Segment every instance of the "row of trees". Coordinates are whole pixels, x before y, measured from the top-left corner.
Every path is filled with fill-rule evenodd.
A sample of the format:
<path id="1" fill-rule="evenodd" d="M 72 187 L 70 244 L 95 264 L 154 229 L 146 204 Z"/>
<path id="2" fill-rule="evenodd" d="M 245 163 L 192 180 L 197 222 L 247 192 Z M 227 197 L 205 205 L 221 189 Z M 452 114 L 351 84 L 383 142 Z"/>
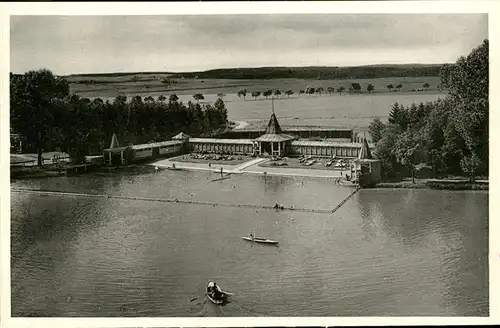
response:
<path id="1" fill-rule="evenodd" d="M 402 85 L 401 83 L 396 85 L 390 84 L 385 87 L 390 90 L 388 91 L 391 92 L 394 88 L 394 91 L 400 91 L 403 87 L 403 83 Z M 430 86 L 430 84 L 426 82 L 422 85 L 422 88 L 416 90 L 418 91 L 423 90 L 421 91 L 428 89 Z M 373 90 L 373 86 L 372 85 L 372 90 L 368 90 L 368 91 L 372 91 Z M 415 89 L 414 89 L 411 91 L 415 91 Z"/>
<path id="2" fill-rule="evenodd" d="M 168 99 L 162 95 L 156 100 L 152 97 L 135 96 L 128 101 L 125 96 L 118 96 L 111 102 L 99 98 L 92 100 L 69 93 L 68 82 L 63 78 L 57 77 L 49 70 L 43 69 L 36 71 L 30 71 L 23 75 L 11 75 L 10 87 L 11 123 L 11 132 L 18 134 L 22 137 L 25 144 L 38 151 L 38 164 L 42 165 L 42 149 L 54 149 L 58 147 L 67 151 L 76 162 L 81 161 L 91 148 L 101 149 L 107 147 L 113 133 L 117 133 L 121 142 L 125 144 L 164 140 L 181 131 L 194 135 L 209 135 L 215 130 L 224 128 L 227 122 L 227 110 L 222 99 L 217 99 L 214 104 L 182 103 L 174 93 Z M 203 99 L 201 93 L 193 96 L 195 100 Z"/>
<path id="3" fill-rule="evenodd" d="M 346 87 L 342 86 L 336 88 L 331 86 L 326 88 L 326 92 L 330 95 L 335 92 L 337 92 L 341 94 L 347 90 L 348 92 L 353 93 L 362 93 L 362 88 L 361 84 L 355 82 L 350 84 L 348 90 Z M 282 93 L 282 91 L 278 89 L 274 90 L 269 89 L 263 92 L 257 91 L 252 92 L 251 95 L 255 99 L 262 95 L 267 98 L 273 95 L 279 98 L 283 94 L 289 97 L 295 93 L 290 89 L 287 90 Z M 298 95 L 306 94 L 308 95 L 319 94 L 320 96 L 325 92 L 325 88 L 321 87 L 313 88 L 315 87 L 307 87 L 307 88 L 299 90 Z M 398 92 L 403 87 L 402 83 L 395 86 L 392 83 L 386 86 L 390 92 L 394 89 Z M 247 89 L 242 89 L 237 92 L 238 97 L 242 97 L 245 101 L 248 93 Z M 376 89 L 373 84 L 370 83 L 366 85 L 366 92 L 372 92 Z M 422 90 L 430 88 L 430 84 L 426 82 L 422 85 L 422 89 L 417 90 Z M 219 98 L 224 94 L 218 94 Z"/>
<path id="4" fill-rule="evenodd" d="M 487 39 L 480 46 L 476 48 L 466 57 L 462 57 L 442 75 L 441 84 L 449 90 L 447 96 L 443 99 L 433 102 L 405 107 L 397 103 L 392 106 L 387 124 L 378 119 L 373 120 L 369 127 L 372 138 L 376 145 L 375 154 L 382 162 L 385 177 L 390 178 L 400 173 L 413 174 L 416 167 L 426 165 L 430 166 L 435 174 L 440 176 L 453 175 L 467 175 L 472 180 L 477 175 L 488 175 L 489 144 L 488 139 L 489 108 L 488 93 L 488 53 L 489 43 Z"/>

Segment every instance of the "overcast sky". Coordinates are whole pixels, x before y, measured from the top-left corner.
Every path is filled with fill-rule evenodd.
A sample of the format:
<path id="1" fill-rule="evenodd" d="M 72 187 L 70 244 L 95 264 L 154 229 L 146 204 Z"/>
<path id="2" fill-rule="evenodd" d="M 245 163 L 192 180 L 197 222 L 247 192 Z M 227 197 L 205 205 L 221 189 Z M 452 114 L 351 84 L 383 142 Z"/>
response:
<path id="1" fill-rule="evenodd" d="M 404 63 L 454 63 L 459 56 L 466 55 L 488 37 L 487 15 L 478 14 L 462 15 L 401 14 L 381 15 L 348 15 L 344 14 L 306 15 L 230 15 L 194 16 L 11 16 L 11 72 L 22 73 L 32 69 L 47 68 L 58 74 L 111 72 L 166 71 L 194 71 L 227 67 L 296 66 L 353 66 L 371 64 Z"/>

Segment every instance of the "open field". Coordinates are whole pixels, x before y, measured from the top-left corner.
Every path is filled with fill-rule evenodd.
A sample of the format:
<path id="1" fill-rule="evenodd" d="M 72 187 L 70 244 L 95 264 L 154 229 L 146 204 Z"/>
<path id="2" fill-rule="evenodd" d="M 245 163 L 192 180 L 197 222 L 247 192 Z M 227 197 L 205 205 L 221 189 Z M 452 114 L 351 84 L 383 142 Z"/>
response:
<path id="1" fill-rule="evenodd" d="M 206 97 L 200 103 L 212 103 L 218 98 L 217 93 L 224 93 L 223 99 L 228 110 L 228 120 L 248 123 L 247 128 L 266 127 L 273 106 L 280 123 L 285 128 L 291 126 L 324 126 L 344 128 L 351 128 L 359 132 L 365 130 L 374 117 L 387 118 L 391 106 L 396 102 L 405 105 L 436 100 L 445 94 L 437 90 L 439 77 L 378 78 L 374 79 L 328 80 L 286 79 L 253 80 L 233 79 L 178 79 L 176 84 L 165 86 L 160 80 L 169 74 L 137 74 L 133 75 L 107 76 L 82 76 L 77 78 L 99 80 L 104 84 L 75 84 L 76 77 L 69 77 L 71 91 L 84 97 L 95 98 L 112 101 L 119 93 L 130 98 L 136 95 L 157 97 L 161 95 L 168 96 L 173 93 L 177 94 L 182 102 L 193 101 L 192 94 L 200 92 Z M 355 81 L 360 83 L 365 90 L 368 83 L 374 84 L 375 90 L 372 94 L 365 91 L 360 94 L 338 93 L 306 95 L 299 95 L 298 91 L 309 86 L 317 88 L 322 87 L 326 90 L 328 86 L 337 87 L 346 86 Z M 294 94 L 289 97 L 282 95 L 272 101 L 261 96 L 254 100 L 250 92 L 257 90 L 262 92 L 267 89 L 293 90 Z M 403 88 L 398 92 L 389 92 L 385 85 L 403 83 Z M 245 87 L 248 93 L 245 99 L 238 97 L 235 93 Z M 412 92 L 411 90 L 421 88 L 424 83 L 430 83 L 430 88 L 423 92 Z M 138 81 L 129 82 L 135 75 Z"/>
<path id="2" fill-rule="evenodd" d="M 247 98 L 251 98 L 251 92 L 256 91 L 263 92 L 268 89 L 285 91 L 290 89 L 297 95 L 300 89 L 305 89 L 309 86 L 316 88 L 323 87 L 326 93 L 327 87 L 338 87 L 343 86 L 347 89 L 351 83 L 356 82 L 361 84 L 363 92 L 367 93 L 366 87 L 369 83 L 374 85 L 374 93 L 390 93 L 386 86 L 390 84 L 402 84 L 401 93 L 411 92 L 411 90 L 422 88 L 424 83 L 429 83 L 430 87 L 425 92 L 435 93 L 440 80 L 439 76 L 419 77 L 405 77 L 383 78 L 325 80 L 305 79 L 269 79 L 265 80 L 255 79 L 174 79 L 178 82 L 167 86 L 160 81 L 169 74 L 154 74 L 150 75 L 140 74 L 121 76 L 71 76 L 67 78 L 70 83 L 70 91 L 85 97 L 93 98 L 97 97 L 106 98 L 113 98 L 120 94 L 129 97 L 137 95 L 157 97 L 161 95 L 167 96 L 173 93 L 180 95 L 191 95 L 195 93 L 211 94 L 223 93 L 228 94 L 235 94 L 241 89 L 247 89 L 248 93 Z M 76 83 L 76 81 L 92 80 L 96 83 Z M 136 80 L 132 81 L 135 76 Z"/>
<path id="3" fill-rule="evenodd" d="M 374 117 L 378 117 L 383 120 L 387 118 L 391 107 L 396 102 L 405 105 L 436 100 L 445 95 L 436 93 L 389 93 L 383 94 L 344 95 L 334 94 L 330 95 L 297 96 L 286 98 L 274 99 L 274 101 L 264 99 L 256 100 L 250 99 L 245 101 L 234 95 L 227 95 L 224 99 L 228 112 L 228 119 L 232 121 L 244 121 L 250 124 L 241 130 L 256 128 L 266 128 L 273 106 L 278 119 L 283 128 L 301 126 L 363 129 L 367 127 Z M 204 101 L 211 102 L 216 100 L 216 95 L 207 95 Z M 190 95 L 178 96 L 183 101 L 190 101 Z"/>

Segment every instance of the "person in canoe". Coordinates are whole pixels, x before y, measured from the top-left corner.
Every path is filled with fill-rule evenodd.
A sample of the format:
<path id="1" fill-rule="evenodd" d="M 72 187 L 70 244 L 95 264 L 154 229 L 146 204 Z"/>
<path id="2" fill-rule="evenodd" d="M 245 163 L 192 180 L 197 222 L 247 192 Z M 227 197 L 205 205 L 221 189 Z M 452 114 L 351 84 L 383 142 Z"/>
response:
<path id="1" fill-rule="evenodd" d="M 255 239 L 255 237 L 253 233 L 251 231 L 250 236 L 250 237 L 252 240 L 253 242 Z"/>

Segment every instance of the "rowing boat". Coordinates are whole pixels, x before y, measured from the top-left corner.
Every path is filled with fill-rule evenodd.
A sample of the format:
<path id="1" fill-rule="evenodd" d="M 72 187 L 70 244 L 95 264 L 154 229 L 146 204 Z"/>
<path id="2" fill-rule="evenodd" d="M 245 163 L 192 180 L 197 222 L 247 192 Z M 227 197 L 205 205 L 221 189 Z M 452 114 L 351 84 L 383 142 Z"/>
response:
<path id="1" fill-rule="evenodd" d="M 224 291 L 217 285 L 212 281 L 209 281 L 207 287 L 207 292 L 206 294 L 208 299 L 212 302 L 217 305 L 221 305 L 227 301 L 227 297 L 233 294 Z M 215 298 L 215 294 L 213 291 L 214 285 L 218 291 L 219 297 Z"/>
<path id="2" fill-rule="evenodd" d="M 277 245 L 280 242 L 271 240 L 265 238 L 253 237 L 255 238 L 247 237 L 242 237 L 242 239 L 249 241 L 258 243 L 267 244 Z"/>

